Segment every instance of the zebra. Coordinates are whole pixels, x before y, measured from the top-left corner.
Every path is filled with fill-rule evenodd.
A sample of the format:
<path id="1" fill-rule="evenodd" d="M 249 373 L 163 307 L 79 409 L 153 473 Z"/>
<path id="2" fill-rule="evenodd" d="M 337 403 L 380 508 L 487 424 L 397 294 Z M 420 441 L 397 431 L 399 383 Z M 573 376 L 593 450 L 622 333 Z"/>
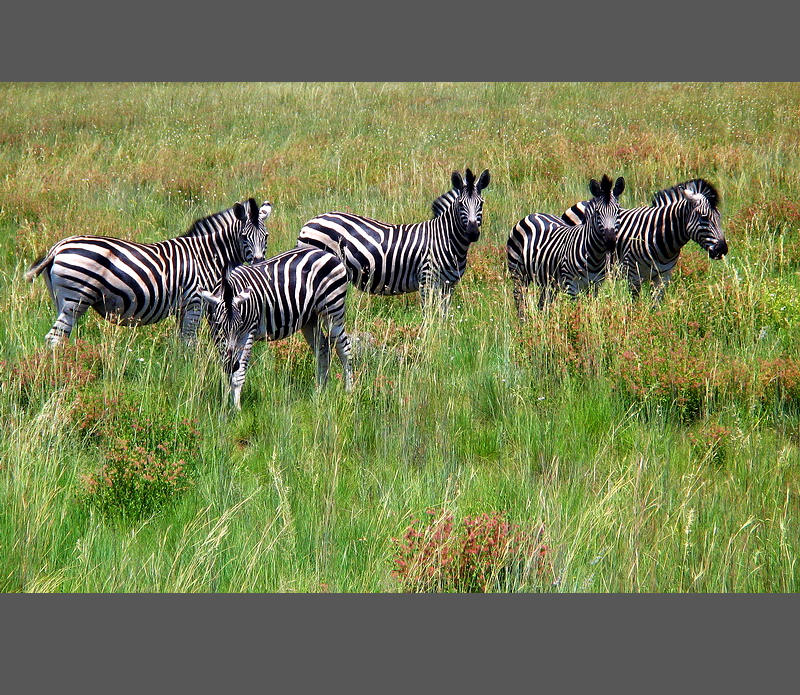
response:
<path id="1" fill-rule="evenodd" d="M 704 179 L 698 178 L 677 184 L 654 194 L 651 206 L 620 210 L 616 253 L 618 261 L 627 280 L 631 294 L 635 299 L 639 296 L 643 282 L 648 281 L 654 286 L 653 303 L 657 305 L 661 300 L 683 246 L 693 239 L 708 253 L 710 260 L 719 260 L 728 253 L 728 246 L 722 226 L 719 209 L 720 197 L 713 185 Z M 586 202 L 579 202 L 564 213 L 561 218 L 572 225 L 582 223 Z"/>
<path id="2" fill-rule="evenodd" d="M 298 244 L 329 250 L 340 256 L 346 265 L 350 281 L 362 291 L 379 295 L 394 295 L 419 291 L 423 305 L 427 304 L 433 290 L 441 293 L 443 315 L 447 313 L 452 291 L 466 270 L 468 247 L 479 239 L 483 204 L 482 191 L 488 187 L 490 180 L 489 170 L 484 170 L 478 180 L 468 167 L 464 179 L 458 171 L 452 172 L 451 181 L 457 197 L 439 216 L 425 222 L 395 225 L 344 212 L 332 212 L 318 216 L 305 223 L 298 237 Z"/>
<path id="3" fill-rule="evenodd" d="M 268 200 L 259 207 L 254 198 L 238 202 L 231 208 L 197 220 L 184 235 L 155 243 L 140 243 L 109 237 L 82 235 L 69 237 L 56 243 L 28 269 L 24 276 L 29 282 L 44 271 L 44 279 L 57 310 L 57 318 L 44 340 L 52 346 L 69 337 L 77 320 L 91 307 L 106 319 L 115 320 L 124 325 L 138 325 L 154 323 L 173 313 L 177 316 L 180 333 L 187 343 L 192 342 L 196 336 L 202 310 L 199 290 L 214 286 L 226 265 L 263 261 L 268 235 L 265 223 L 273 208 Z"/>
<path id="4" fill-rule="evenodd" d="M 213 291 L 201 290 L 202 299 L 208 306 L 208 318 L 212 336 L 220 355 L 223 369 L 228 377 L 233 407 L 240 411 L 241 391 L 254 342 L 266 339 L 271 341 L 285 338 L 300 330 L 317 358 L 317 386 L 322 387 L 327 381 L 330 363 L 330 347 L 332 342 L 343 366 L 345 391 L 352 391 L 352 369 L 349 361 L 350 341 L 343 324 L 348 281 L 346 268 L 338 256 L 330 252 L 308 247 L 296 247 L 264 261 L 248 266 L 240 266 L 226 271 Z M 327 337 L 323 332 L 323 324 L 327 331 Z"/>
<path id="5" fill-rule="evenodd" d="M 612 180 L 605 174 L 599 183 L 593 178 L 588 187 L 594 198 L 587 203 L 585 219 L 581 225 L 570 225 L 554 215 L 534 213 L 521 220 L 512 230 L 506 246 L 508 268 L 514 283 L 514 298 L 519 319 L 525 320 L 524 299 L 525 289 L 533 280 L 541 289 L 538 305 L 542 310 L 552 301 L 559 287 L 574 297 L 589 286 L 596 290 L 605 277 L 608 264 L 607 255 L 613 251 L 616 239 L 619 206 L 618 197 L 624 191 L 625 182 L 623 177 L 617 178 L 612 190 Z"/>

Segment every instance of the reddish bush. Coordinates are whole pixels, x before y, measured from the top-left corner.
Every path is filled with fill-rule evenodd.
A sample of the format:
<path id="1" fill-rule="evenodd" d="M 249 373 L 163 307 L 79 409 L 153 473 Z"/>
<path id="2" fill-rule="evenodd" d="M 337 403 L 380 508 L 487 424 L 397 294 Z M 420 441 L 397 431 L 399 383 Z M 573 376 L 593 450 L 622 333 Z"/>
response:
<path id="1" fill-rule="evenodd" d="M 101 361 L 99 349 L 95 346 L 81 340 L 60 343 L 54 348 L 44 347 L 15 361 L 0 361 L 0 373 L 4 373 L 6 379 L 18 383 L 23 391 L 29 395 L 35 389 L 44 387 L 52 390 L 61 387 L 81 388 L 97 379 L 101 369 Z"/>
<path id="2" fill-rule="evenodd" d="M 171 498 L 189 487 L 196 471 L 201 434 L 194 423 L 187 420 L 175 421 L 172 414 L 143 414 L 135 404 L 119 398 L 105 398 L 100 394 L 82 394 L 76 401 L 71 414 L 78 430 L 91 438 L 101 451 L 104 461 L 99 469 L 83 477 L 87 501 L 106 515 L 128 518 L 137 518 L 151 514 Z"/>
<path id="3" fill-rule="evenodd" d="M 503 512 L 464 518 L 457 528 L 451 514 L 429 508 L 427 520 L 418 528 L 419 520 L 415 520 L 407 529 L 402 539 L 392 539 L 397 547 L 393 574 L 406 592 L 485 592 L 495 589 L 503 590 L 503 580 L 512 572 L 518 572 L 522 583 L 533 571 L 539 578 L 552 573 L 548 547 L 542 541 L 544 526 L 534 530 L 517 526 L 507 521 Z"/>
<path id="4" fill-rule="evenodd" d="M 769 400 L 776 399 L 781 402 L 795 404 L 800 403 L 800 361 L 789 357 L 782 357 L 772 360 L 762 361 L 760 365 L 760 376 L 759 383 L 761 388 L 760 393 L 763 400 Z"/>
<path id="5" fill-rule="evenodd" d="M 92 503 L 106 515 L 138 518 L 152 513 L 172 496 L 188 488 L 189 475 L 187 460 L 178 457 L 178 453 L 163 443 L 152 449 L 138 445 L 133 445 L 126 439 L 118 439 L 105 451 L 106 461 L 99 470 L 84 477 L 86 492 Z"/>
<path id="6" fill-rule="evenodd" d="M 706 458 L 711 462 L 720 465 L 724 464 L 728 451 L 728 444 L 731 434 L 731 429 L 715 423 L 710 423 L 687 435 L 694 454 L 698 458 Z"/>

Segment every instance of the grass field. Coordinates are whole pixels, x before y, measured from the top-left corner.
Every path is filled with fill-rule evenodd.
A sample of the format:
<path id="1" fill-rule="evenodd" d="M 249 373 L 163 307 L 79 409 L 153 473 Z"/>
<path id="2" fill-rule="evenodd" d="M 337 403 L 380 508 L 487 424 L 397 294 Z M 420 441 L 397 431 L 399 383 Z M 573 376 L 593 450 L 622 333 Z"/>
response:
<path id="1" fill-rule="evenodd" d="M 794 592 L 800 590 L 800 201 L 800 87 L 790 84 L 546 84 L 34 85 L 0 85 L 0 590 L 8 592 L 388 592 L 415 590 L 590 592 Z M 345 394 L 337 361 L 329 388 L 316 392 L 312 358 L 301 336 L 257 347 L 243 390 L 241 414 L 231 412 L 206 326 L 196 351 L 182 347 L 173 320 L 137 329 L 121 328 L 87 313 L 69 344 L 53 353 L 42 345 L 55 314 L 43 281 L 23 282 L 24 269 L 57 239 L 86 232 L 151 242 L 183 233 L 193 221 L 250 196 L 273 201 L 268 256 L 291 248 L 304 221 L 319 213 L 342 208 L 394 223 L 425 220 L 433 198 L 448 189 L 452 169 L 491 170 L 481 233 L 447 319 L 422 314 L 417 294 L 385 299 L 350 290 L 346 326 L 357 340 L 354 392 Z M 530 211 L 557 213 L 588 196 L 587 182 L 605 173 L 626 178 L 622 207 L 648 204 L 654 192 L 690 178 L 705 177 L 718 187 L 730 254 L 714 263 L 694 243 L 687 246 L 661 306 L 631 301 L 619 277 L 604 284 L 597 298 L 559 299 L 549 311 L 518 325 L 503 250 L 511 227 Z M 460 545 L 465 521 L 495 540 L 495 554 L 474 535 Z M 454 562 L 475 562 L 470 582 L 449 572 Z"/>

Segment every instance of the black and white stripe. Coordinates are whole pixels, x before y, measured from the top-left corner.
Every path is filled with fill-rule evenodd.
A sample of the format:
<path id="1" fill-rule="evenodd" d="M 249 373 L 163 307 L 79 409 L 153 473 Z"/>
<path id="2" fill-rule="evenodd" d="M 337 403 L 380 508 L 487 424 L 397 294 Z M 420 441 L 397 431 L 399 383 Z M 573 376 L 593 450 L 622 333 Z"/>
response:
<path id="1" fill-rule="evenodd" d="M 185 235 L 155 243 L 138 243 L 110 237 L 83 235 L 69 237 L 58 242 L 24 274 L 29 282 L 42 272 L 57 311 L 57 317 L 45 340 L 51 345 L 69 336 L 77 319 L 91 307 L 104 317 L 128 325 L 151 324 L 171 314 L 177 314 L 181 335 L 188 341 L 195 337 L 202 310 L 199 289 L 213 287 L 219 281 L 224 266 L 263 260 L 268 237 L 265 222 L 271 211 L 271 204 L 265 201 L 260 208 L 253 198 L 228 209 L 196 221 Z"/>
<path id="2" fill-rule="evenodd" d="M 424 304 L 432 289 L 441 293 L 445 312 L 453 289 L 466 271 L 468 247 L 479 239 L 483 201 L 480 192 L 488 186 L 490 179 L 488 170 L 483 171 L 478 181 L 468 168 L 464 180 L 457 171 L 452 174 L 453 188 L 458 191 L 457 198 L 436 217 L 422 223 L 394 225 L 343 212 L 331 212 L 311 219 L 302 227 L 297 244 L 331 250 L 344 260 L 350 280 L 356 287 L 371 294 L 392 295 L 420 291 Z"/>
<path id="3" fill-rule="evenodd" d="M 514 282 L 514 297 L 518 314 L 521 319 L 525 318 L 524 302 L 525 290 L 533 280 L 541 289 L 539 306 L 542 310 L 552 299 L 560 288 L 573 297 L 589 286 L 596 288 L 606 276 L 608 264 L 608 254 L 613 252 L 617 232 L 618 197 L 624 189 L 624 179 L 620 176 L 612 188 L 612 180 L 605 174 L 600 183 L 592 178 L 589 188 L 594 198 L 587 203 L 584 221 L 579 225 L 569 225 L 555 216 L 539 213 L 528 215 L 513 228 L 506 246 L 508 268 Z"/>
<path id="4" fill-rule="evenodd" d="M 619 210 L 619 230 L 616 246 L 617 257 L 634 297 L 638 296 L 643 282 L 652 282 L 655 288 L 654 302 L 660 301 L 684 245 L 692 239 L 708 252 L 709 258 L 716 261 L 728 253 L 728 247 L 722 227 L 719 209 L 719 196 L 712 184 L 702 179 L 693 179 L 655 193 L 651 206 Z M 574 205 L 561 216 L 570 224 L 581 224 L 584 218 L 586 201 Z"/>
<path id="5" fill-rule="evenodd" d="M 432 216 L 437 217 L 446 211 L 455 201 L 458 197 L 459 191 L 455 188 L 451 189 L 434 200 L 432 204 Z"/>
<path id="6" fill-rule="evenodd" d="M 266 339 L 271 341 L 286 338 L 300 329 L 317 358 L 317 382 L 321 387 L 327 381 L 330 363 L 330 348 L 332 343 L 343 365 L 345 390 L 352 389 L 352 370 L 349 362 L 350 340 L 344 329 L 345 303 L 348 281 L 346 269 L 339 257 L 329 252 L 307 247 L 297 247 L 265 261 L 249 266 L 240 266 L 225 274 L 213 292 L 202 291 L 202 296 L 209 306 L 208 316 L 212 335 L 221 356 L 224 371 L 228 375 L 233 405 L 239 410 L 241 391 L 254 342 Z"/>

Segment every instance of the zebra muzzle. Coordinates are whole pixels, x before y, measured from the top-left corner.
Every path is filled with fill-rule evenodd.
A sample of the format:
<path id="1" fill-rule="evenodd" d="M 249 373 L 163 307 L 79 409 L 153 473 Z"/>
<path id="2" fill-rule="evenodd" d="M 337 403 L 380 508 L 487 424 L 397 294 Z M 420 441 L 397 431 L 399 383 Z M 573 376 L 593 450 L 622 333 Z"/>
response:
<path id="1" fill-rule="evenodd" d="M 709 249 L 709 258 L 713 260 L 717 260 L 721 258 L 728 253 L 728 246 L 726 240 L 722 240 L 716 244 Z"/>

